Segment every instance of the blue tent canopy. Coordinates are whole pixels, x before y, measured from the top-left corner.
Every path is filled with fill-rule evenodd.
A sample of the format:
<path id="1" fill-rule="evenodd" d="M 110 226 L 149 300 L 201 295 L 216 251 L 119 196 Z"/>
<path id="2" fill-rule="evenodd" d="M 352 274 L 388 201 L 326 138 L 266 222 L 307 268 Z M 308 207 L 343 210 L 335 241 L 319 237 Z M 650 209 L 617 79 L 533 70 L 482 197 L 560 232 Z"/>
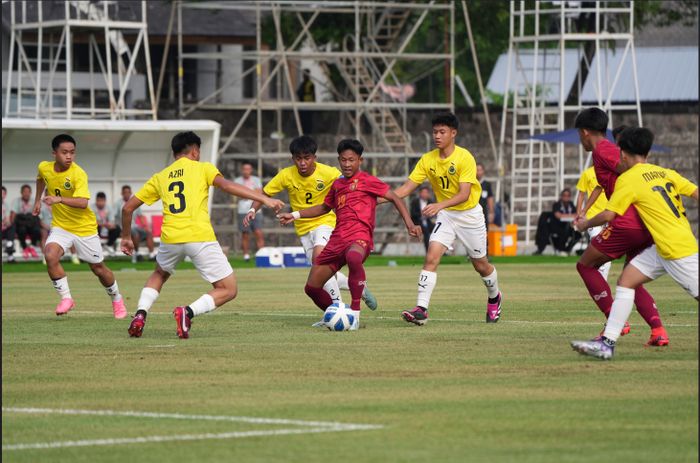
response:
<path id="1" fill-rule="evenodd" d="M 580 141 L 577 129 L 570 129 L 562 131 L 545 133 L 543 134 L 534 135 L 528 138 L 550 142 L 558 142 L 572 144 L 578 144 Z M 651 151 L 667 153 L 671 151 L 669 148 L 661 145 L 653 144 L 651 148 Z M 612 142 L 614 142 L 611 130 L 607 129 L 606 138 Z"/>

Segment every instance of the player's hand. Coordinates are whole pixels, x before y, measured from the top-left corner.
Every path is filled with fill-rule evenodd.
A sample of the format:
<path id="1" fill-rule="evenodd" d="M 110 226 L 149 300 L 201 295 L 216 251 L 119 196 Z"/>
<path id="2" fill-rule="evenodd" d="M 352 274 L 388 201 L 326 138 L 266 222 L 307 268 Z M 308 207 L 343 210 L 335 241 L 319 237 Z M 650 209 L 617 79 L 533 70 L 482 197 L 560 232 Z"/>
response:
<path id="1" fill-rule="evenodd" d="M 426 217 L 432 217 L 438 214 L 438 213 L 442 208 L 443 207 L 438 204 L 440 203 L 431 203 L 433 204 L 428 204 L 422 211 L 422 215 Z"/>
<path id="2" fill-rule="evenodd" d="M 41 204 L 40 202 L 36 202 L 34 205 L 32 212 L 32 215 L 35 216 L 39 216 L 41 211 Z"/>
<path id="3" fill-rule="evenodd" d="M 248 227 L 250 223 L 250 222 L 254 220 L 256 216 L 256 212 L 255 210 L 251 210 L 244 216 L 243 221 L 243 225 L 244 227 Z"/>
<path id="4" fill-rule="evenodd" d="M 274 213 L 279 213 L 284 207 L 285 205 L 283 201 L 277 199 L 269 198 L 268 198 L 265 203 L 266 206 L 271 208 L 276 212 Z"/>
<path id="5" fill-rule="evenodd" d="M 131 238 L 122 238 L 121 241 L 121 251 L 128 256 L 132 255 L 134 251 L 134 246 L 133 242 Z"/>
<path id="6" fill-rule="evenodd" d="M 422 229 L 420 225 L 411 225 L 411 226 L 407 228 L 410 236 L 419 238 L 422 237 Z"/>
<path id="7" fill-rule="evenodd" d="M 287 225 L 291 223 L 295 220 L 293 215 L 290 213 L 282 213 L 277 215 L 281 225 Z"/>
<path id="8" fill-rule="evenodd" d="M 50 196 L 45 196 L 43 199 L 44 204 L 48 206 L 52 206 L 54 204 L 60 203 L 61 201 L 61 197 L 59 196 L 52 196 L 48 195 Z M 36 211 L 36 207 L 35 205 L 35 209 Z"/>
<path id="9" fill-rule="evenodd" d="M 579 219 L 578 217 L 574 222 L 574 226 L 577 230 L 582 232 L 589 228 L 588 225 L 588 219 L 584 218 Z"/>

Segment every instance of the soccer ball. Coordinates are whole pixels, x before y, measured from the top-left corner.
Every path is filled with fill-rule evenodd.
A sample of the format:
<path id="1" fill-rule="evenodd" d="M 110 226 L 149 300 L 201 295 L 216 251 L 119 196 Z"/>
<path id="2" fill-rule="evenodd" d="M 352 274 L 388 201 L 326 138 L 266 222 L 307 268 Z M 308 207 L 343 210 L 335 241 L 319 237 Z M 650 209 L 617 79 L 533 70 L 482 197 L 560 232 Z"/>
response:
<path id="1" fill-rule="evenodd" d="M 350 308 L 340 301 L 339 303 L 334 303 L 326 309 L 323 317 L 323 321 L 330 331 L 345 331 L 349 330 L 355 321 L 355 316 Z"/>

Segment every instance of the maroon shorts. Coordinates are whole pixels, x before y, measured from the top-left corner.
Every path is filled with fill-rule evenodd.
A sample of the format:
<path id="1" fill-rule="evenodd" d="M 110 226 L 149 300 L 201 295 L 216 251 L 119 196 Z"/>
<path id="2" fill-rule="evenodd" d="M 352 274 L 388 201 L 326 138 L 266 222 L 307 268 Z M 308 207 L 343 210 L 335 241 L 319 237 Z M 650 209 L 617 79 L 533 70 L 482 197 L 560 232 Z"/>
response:
<path id="1" fill-rule="evenodd" d="M 608 224 L 599 234 L 594 237 L 591 243 L 597 250 L 614 260 L 626 255 L 629 260 L 653 244 L 653 240 L 647 229 L 620 229 Z"/>
<path id="2" fill-rule="evenodd" d="M 354 240 L 348 241 L 336 239 L 335 240 L 333 234 L 328 243 L 314 261 L 314 265 L 327 265 L 336 272 L 346 264 L 346 253 L 349 248 L 354 245 L 361 246 L 364 250 L 363 262 L 366 260 L 370 253 L 370 243 L 365 240 Z"/>

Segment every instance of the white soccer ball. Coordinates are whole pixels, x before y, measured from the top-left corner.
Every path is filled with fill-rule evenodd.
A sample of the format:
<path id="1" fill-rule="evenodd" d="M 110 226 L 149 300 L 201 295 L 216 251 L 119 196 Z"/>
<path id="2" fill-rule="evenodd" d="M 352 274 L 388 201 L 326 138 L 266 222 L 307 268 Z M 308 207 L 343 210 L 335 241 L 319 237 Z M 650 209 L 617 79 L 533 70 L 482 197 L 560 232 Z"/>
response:
<path id="1" fill-rule="evenodd" d="M 345 331 L 349 330 L 355 321 L 355 316 L 350 308 L 340 301 L 339 303 L 334 303 L 326 309 L 323 318 L 324 321 L 329 330 L 334 331 Z"/>

